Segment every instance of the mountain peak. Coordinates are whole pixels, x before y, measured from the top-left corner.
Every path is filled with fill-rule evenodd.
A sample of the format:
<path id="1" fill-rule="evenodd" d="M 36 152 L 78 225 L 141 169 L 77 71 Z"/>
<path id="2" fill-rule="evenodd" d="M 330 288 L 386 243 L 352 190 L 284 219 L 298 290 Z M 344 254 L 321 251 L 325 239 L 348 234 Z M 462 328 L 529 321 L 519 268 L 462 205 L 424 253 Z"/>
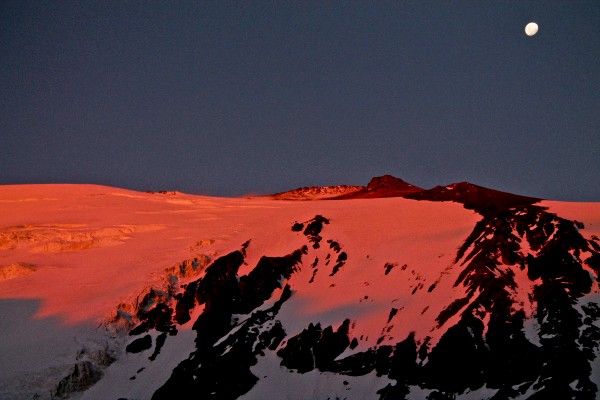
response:
<path id="1" fill-rule="evenodd" d="M 362 190 L 336 197 L 335 199 L 349 199 L 399 197 L 404 197 L 421 192 L 424 190 L 401 179 L 390 175 L 382 175 L 384 176 L 373 177 L 365 188 Z"/>
<path id="2" fill-rule="evenodd" d="M 425 190 L 413 185 L 391 175 L 387 174 L 382 176 L 374 177 L 370 180 L 367 186 L 350 186 L 346 185 L 328 186 L 320 186 L 304 187 L 270 195 L 270 197 L 281 200 L 312 200 L 335 199 L 348 199 L 371 198 L 394 197 L 402 197 Z"/>
<path id="3" fill-rule="evenodd" d="M 377 177 L 373 177 L 370 181 L 367 186 L 367 190 L 379 190 L 384 189 L 388 190 L 390 189 L 397 190 L 414 192 L 424 190 L 391 175 L 384 175 Z"/>
<path id="4" fill-rule="evenodd" d="M 489 215 L 506 209 L 530 205 L 538 202 L 542 199 L 514 194 L 484 187 L 464 181 L 443 186 L 436 186 L 430 189 L 424 189 L 411 184 L 399 178 L 388 174 L 381 176 L 373 177 L 366 186 L 317 186 L 306 188 L 301 188 L 271 195 L 274 199 L 299 200 L 314 200 L 333 199 L 337 200 L 400 197 L 416 200 L 437 201 L 451 201 L 464 204 L 465 208 L 474 210 L 483 215 Z"/>

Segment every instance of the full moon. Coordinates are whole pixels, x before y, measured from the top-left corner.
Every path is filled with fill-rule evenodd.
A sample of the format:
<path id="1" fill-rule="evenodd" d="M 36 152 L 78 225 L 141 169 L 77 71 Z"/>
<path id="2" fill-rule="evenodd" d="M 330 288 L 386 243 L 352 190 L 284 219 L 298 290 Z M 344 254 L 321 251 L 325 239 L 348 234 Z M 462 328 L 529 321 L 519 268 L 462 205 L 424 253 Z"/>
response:
<path id="1" fill-rule="evenodd" d="M 538 31 L 538 26 L 535 22 L 531 22 L 527 24 L 525 28 L 525 32 L 527 36 L 531 36 L 535 35 Z"/>

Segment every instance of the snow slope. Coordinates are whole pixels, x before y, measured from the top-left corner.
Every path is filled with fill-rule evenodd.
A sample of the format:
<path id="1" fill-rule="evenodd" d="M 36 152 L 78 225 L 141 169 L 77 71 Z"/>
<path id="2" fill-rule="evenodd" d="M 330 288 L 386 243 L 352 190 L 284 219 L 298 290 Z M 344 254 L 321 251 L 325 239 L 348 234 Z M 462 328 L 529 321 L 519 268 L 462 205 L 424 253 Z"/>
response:
<path id="1" fill-rule="evenodd" d="M 138 340 L 126 332 L 140 322 L 138 311 L 144 306 L 151 311 L 162 301 L 174 305 L 176 291 L 198 280 L 206 279 L 209 264 L 243 248 L 243 263 L 236 267 L 236 279 L 250 275 L 265 257 L 282 257 L 301 250 L 293 272 L 251 313 L 233 313 L 231 329 L 210 346 L 234 352 L 242 332 L 271 332 L 277 323 L 286 332 L 285 340 L 264 353 L 249 370 L 260 380 L 243 396 L 259 400 L 276 387 L 278 398 L 332 397 L 375 398 L 375 391 L 395 382 L 388 376 L 375 371 L 349 375 L 314 369 L 301 373 L 283 365 L 279 353 L 311 324 L 339 331 L 348 319 L 348 337 L 357 341 L 336 356 L 336 360 L 351 360 L 383 346 L 391 347 L 411 336 L 416 344 L 432 350 L 450 328 L 462 324 L 465 312 L 482 298 L 483 287 L 460 283 L 470 256 L 488 236 L 477 237 L 457 256 L 483 216 L 454 202 L 419 201 L 401 198 L 295 201 L 260 198 L 217 198 L 170 192 L 144 193 L 93 185 L 0 185 L 0 346 L 0 399 L 49 398 L 51 394 L 74 398 L 151 398 L 170 378 L 173 370 L 196 350 L 198 330 L 194 323 L 205 313 L 204 305 L 192 301 L 191 319 L 162 333 L 158 327 L 149 330 L 152 348 L 135 352 L 125 351 L 125 346 Z M 600 235 L 600 204 L 542 202 L 548 211 L 585 224 L 582 234 L 591 242 Z M 536 281 L 517 271 L 512 296 L 530 320 L 535 312 L 535 304 L 525 304 Z M 422 398 L 433 390 L 410 386 L 411 398 Z M 532 322 L 523 329 L 530 338 L 537 335 L 540 328 Z M 322 215 L 321 228 L 313 235 L 305 231 Z M 518 236 L 523 258 L 529 250 L 524 236 Z M 68 375 L 77 375 L 84 384 L 63 383 Z M 597 291 L 597 283 L 585 299 L 591 303 Z M 257 323 L 260 309 L 272 316 Z M 292 296 L 284 302 L 285 284 L 290 286 Z M 496 274 L 512 274 L 505 271 L 499 266 Z M 163 348 L 154 345 L 164 339 Z M 594 361 L 594 375 L 599 369 Z"/>

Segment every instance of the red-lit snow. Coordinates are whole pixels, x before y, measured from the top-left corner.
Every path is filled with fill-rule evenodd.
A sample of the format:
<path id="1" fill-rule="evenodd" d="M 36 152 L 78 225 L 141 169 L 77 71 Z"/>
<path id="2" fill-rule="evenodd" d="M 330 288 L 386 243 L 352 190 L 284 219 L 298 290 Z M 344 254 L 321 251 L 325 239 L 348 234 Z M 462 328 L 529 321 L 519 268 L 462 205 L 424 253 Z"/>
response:
<path id="1" fill-rule="evenodd" d="M 385 344 L 396 343 L 414 331 L 417 342 L 431 336 L 431 344 L 440 338 L 435 317 L 453 300 L 464 297 L 464 287 L 453 287 L 460 269 L 454 263 L 457 251 L 481 216 L 456 203 L 417 201 L 399 198 L 357 200 L 289 201 L 264 198 L 218 198 L 175 193 L 144 193 L 93 185 L 18 185 L 0 187 L 0 353 L 0 397 L 17 398 L 42 391 L 46 395 L 83 347 L 100 346 L 110 342 L 109 334 L 98 327 L 115 313 L 117 304 L 130 302 L 144 289 L 162 279 L 165 269 L 190 258 L 205 257 L 212 259 L 238 249 L 250 239 L 246 261 L 238 275 L 247 274 L 262 256 L 284 256 L 308 243 L 305 235 L 290 230 L 292 225 L 322 215 L 330 220 L 321 233 L 323 240 L 319 249 L 309 249 L 298 272 L 288 281 L 295 295 L 282 306 L 280 319 L 288 335 L 296 335 L 311 321 L 336 327 L 346 318 L 351 319 L 351 336 L 361 339 L 355 352 L 371 347 L 382 337 Z M 131 384 L 132 367 L 139 366 L 139 355 L 125 354 L 106 370 L 105 377 L 85 394 L 83 398 L 95 398 L 100 393 L 113 393 L 110 388 L 128 386 L 127 393 L 134 397 L 148 397 L 165 380 L 177 361 L 186 358 L 194 336 L 189 322 L 178 336 L 167 341 L 163 352 L 170 354 L 161 369 L 148 363 L 144 381 Z M 586 235 L 600 235 L 600 206 L 596 203 L 572 203 L 544 202 L 551 212 L 584 222 Z M 326 239 L 336 240 L 348 257 L 346 263 L 334 276 L 330 276 L 337 254 L 329 249 Z M 340 377 L 317 376 L 316 372 L 303 377 L 306 382 L 334 380 L 338 386 Z M 310 284 L 315 256 L 319 258 L 319 270 Z M 368 374 L 354 383 L 356 390 L 371 379 Z M 264 367 L 276 379 L 279 369 L 270 365 Z M 393 307 L 399 311 L 388 324 L 388 318 Z M 385 263 L 395 264 L 386 276 Z M 329 265 L 324 266 L 327 253 L 332 253 Z M 270 301 L 271 305 L 280 295 L 277 290 Z M 521 292 L 514 295 L 523 299 L 527 293 Z"/>

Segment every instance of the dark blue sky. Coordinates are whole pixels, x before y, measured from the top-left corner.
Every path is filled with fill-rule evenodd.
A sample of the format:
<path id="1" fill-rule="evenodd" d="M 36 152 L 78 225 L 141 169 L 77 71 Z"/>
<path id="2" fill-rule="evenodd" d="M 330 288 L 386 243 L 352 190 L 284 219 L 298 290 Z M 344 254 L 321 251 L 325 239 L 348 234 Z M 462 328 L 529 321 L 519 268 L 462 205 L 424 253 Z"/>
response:
<path id="1" fill-rule="evenodd" d="M 104 184 L 140 190 L 173 190 L 212 195 L 234 195 L 276 192 L 307 185 L 366 184 L 373 175 L 392 174 L 424 188 L 463 180 L 507 191 L 555 199 L 600 201 L 600 1 L 286 1 L 116 2 L 3 0 L 0 6 L 0 184 L 62 182 Z M 523 30 L 528 21 L 536 21 L 541 28 L 535 37 L 527 37 Z"/>

